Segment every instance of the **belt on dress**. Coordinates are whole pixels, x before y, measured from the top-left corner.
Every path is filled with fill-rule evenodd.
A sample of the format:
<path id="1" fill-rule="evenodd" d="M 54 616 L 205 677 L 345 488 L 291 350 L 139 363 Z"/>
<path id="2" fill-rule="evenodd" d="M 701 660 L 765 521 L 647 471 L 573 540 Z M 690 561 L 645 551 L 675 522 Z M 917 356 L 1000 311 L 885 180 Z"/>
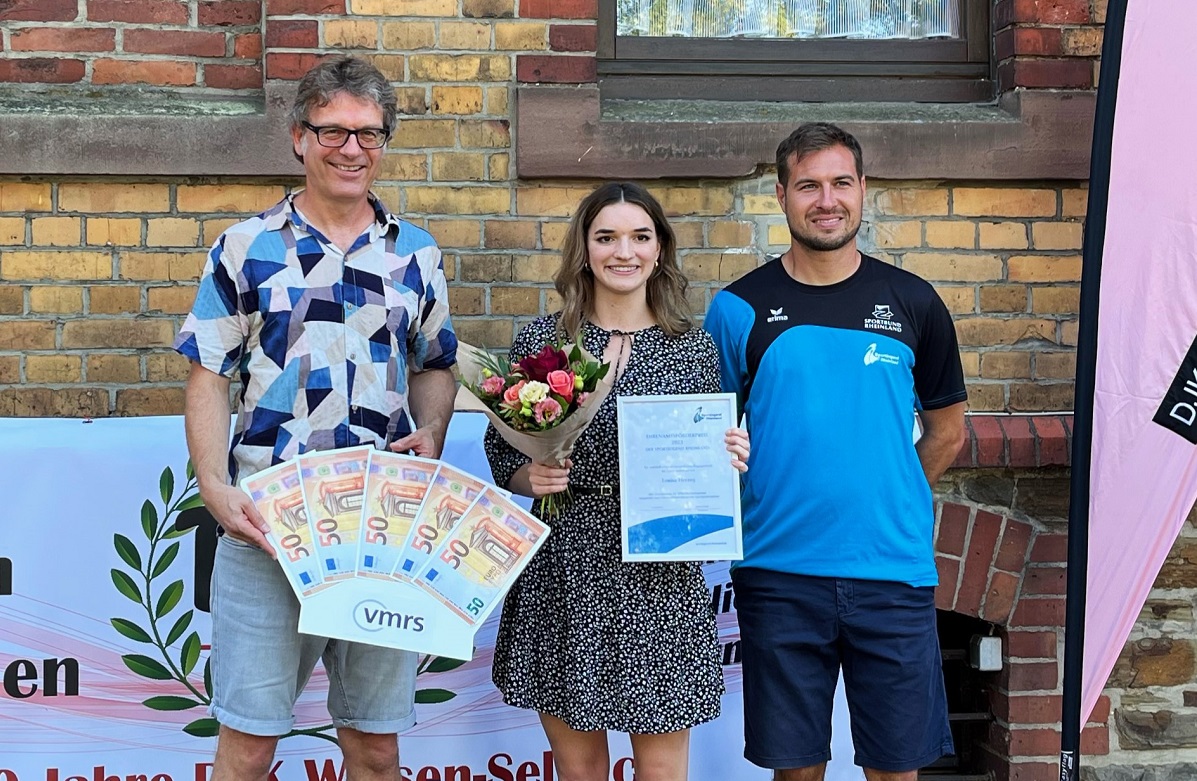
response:
<path id="1" fill-rule="evenodd" d="M 613 488 L 610 484 L 594 485 L 574 485 L 570 484 L 569 490 L 575 495 L 584 496 L 613 496 Z"/>

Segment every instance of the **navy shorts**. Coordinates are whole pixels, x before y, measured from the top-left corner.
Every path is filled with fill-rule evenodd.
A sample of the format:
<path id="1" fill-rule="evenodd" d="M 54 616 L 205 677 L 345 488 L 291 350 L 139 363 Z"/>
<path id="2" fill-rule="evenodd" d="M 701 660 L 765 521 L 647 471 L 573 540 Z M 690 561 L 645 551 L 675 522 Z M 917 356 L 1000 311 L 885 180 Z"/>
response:
<path id="1" fill-rule="evenodd" d="M 745 715 L 746 759 L 759 766 L 774 769 L 802 768 L 830 760 L 832 707 L 841 665 L 850 712 L 856 766 L 897 773 L 919 769 L 954 751 L 949 725 L 936 622 L 933 587 L 913 587 L 903 583 L 804 576 L 739 566 L 732 572 L 741 637 Z"/>

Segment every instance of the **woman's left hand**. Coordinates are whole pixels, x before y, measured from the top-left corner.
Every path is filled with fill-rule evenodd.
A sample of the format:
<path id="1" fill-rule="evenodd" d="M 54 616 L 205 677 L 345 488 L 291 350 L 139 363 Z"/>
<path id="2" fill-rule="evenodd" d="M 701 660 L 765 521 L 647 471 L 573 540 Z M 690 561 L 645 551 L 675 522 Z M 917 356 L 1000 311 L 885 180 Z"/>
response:
<path id="1" fill-rule="evenodd" d="M 731 465 L 742 473 L 748 470 L 747 464 L 750 454 L 750 445 L 748 432 L 740 428 L 731 428 L 725 432 L 725 441 L 728 452 L 732 455 Z"/>

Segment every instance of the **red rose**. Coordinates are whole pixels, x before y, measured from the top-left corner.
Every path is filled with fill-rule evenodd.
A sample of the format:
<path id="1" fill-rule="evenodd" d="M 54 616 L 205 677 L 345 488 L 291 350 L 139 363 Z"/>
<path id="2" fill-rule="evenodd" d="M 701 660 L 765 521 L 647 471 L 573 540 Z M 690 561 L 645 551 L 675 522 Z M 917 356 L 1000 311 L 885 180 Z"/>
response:
<path id="1" fill-rule="evenodd" d="M 563 397 L 568 402 L 572 401 L 574 392 L 574 376 L 570 371 L 556 370 L 548 373 L 547 378 L 547 383 L 553 392 Z"/>
<path id="2" fill-rule="evenodd" d="M 526 357 L 517 363 L 519 367 L 531 380 L 546 382 L 549 372 L 568 369 L 568 358 L 564 352 L 551 345 L 545 345 L 537 354 Z"/>

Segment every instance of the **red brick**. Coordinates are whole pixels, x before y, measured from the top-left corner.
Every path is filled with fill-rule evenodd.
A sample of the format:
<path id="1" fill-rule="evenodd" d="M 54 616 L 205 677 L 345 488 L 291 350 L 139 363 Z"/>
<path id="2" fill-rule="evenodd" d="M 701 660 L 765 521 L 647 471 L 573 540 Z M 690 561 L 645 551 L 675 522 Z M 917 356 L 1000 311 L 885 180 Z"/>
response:
<path id="1" fill-rule="evenodd" d="M 998 421 L 1005 435 L 1008 452 L 1008 465 L 1012 467 L 1033 467 L 1037 466 L 1036 460 L 1035 435 L 1030 423 L 1030 419 L 1026 416 L 1013 415 L 1000 417 Z"/>
<path id="2" fill-rule="evenodd" d="M 976 443 L 976 454 L 977 466 L 982 467 L 1004 466 L 1006 462 L 1005 455 L 1005 443 L 1002 430 L 995 417 L 987 415 L 972 415 L 967 418 Z"/>
<path id="3" fill-rule="evenodd" d="M 196 84 L 196 68 L 194 63 L 162 61 L 146 61 L 99 59 L 93 65 L 93 84 L 124 84 L 143 83 L 164 86 L 188 86 Z"/>
<path id="4" fill-rule="evenodd" d="M 1012 573 L 1021 574 L 1025 566 L 1027 552 L 1033 532 L 1033 528 L 1025 522 L 1010 518 L 1006 522 L 998 552 L 993 566 L 997 569 Z"/>
<path id="5" fill-rule="evenodd" d="M 0 21 L 74 21 L 78 15 L 78 5 L 77 0 L 0 0 Z"/>
<path id="6" fill-rule="evenodd" d="M 1060 416 L 1048 415 L 1033 418 L 1032 423 L 1038 439 L 1039 459 L 1039 466 L 1060 465 L 1068 465 L 1070 461 L 1070 446 L 1066 432 Z"/>
<path id="7" fill-rule="evenodd" d="M 1094 756 L 1102 756 L 1109 753 L 1109 730 L 1106 725 L 1099 726 L 1085 727 L 1082 731 L 1080 745 L 1080 750 L 1082 754 Z"/>
<path id="8" fill-rule="evenodd" d="M 1046 695 L 1002 694 L 995 693 L 991 701 L 994 715 L 1000 719 L 1014 725 L 1023 725 L 1058 724 L 1061 720 L 1062 696 L 1057 694 Z"/>
<path id="9" fill-rule="evenodd" d="M 1030 559 L 1031 563 L 1056 563 L 1061 564 L 1067 562 L 1067 543 L 1068 539 L 1066 534 L 1040 533 L 1034 539 Z"/>
<path id="10" fill-rule="evenodd" d="M 268 79 L 275 79 L 298 80 L 309 70 L 325 58 L 321 55 L 305 53 L 284 53 L 268 52 L 266 56 L 266 73 Z"/>
<path id="11" fill-rule="evenodd" d="M 1006 770 L 1007 774 L 1003 781 L 1058 781 L 1059 777 L 1058 763 L 1032 762 L 1010 762 Z"/>
<path id="12" fill-rule="evenodd" d="M 344 14 L 346 9 L 346 0 L 266 0 L 266 16 L 305 15 L 338 14 Z"/>
<path id="13" fill-rule="evenodd" d="M 953 503 L 944 503 L 942 507 L 935 548 L 939 552 L 954 556 L 963 556 L 971 512 L 969 506 Z"/>
<path id="14" fill-rule="evenodd" d="M 0 82 L 41 83 L 71 83 L 80 81 L 85 76 L 85 66 L 83 62 L 76 60 L 41 58 L 31 58 L 29 59 L 0 59 Z"/>
<path id="15" fill-rule="evenodd" d="M 935 559 L 939 582 L 935 592 L 936 607 L 942 610 L 949 611 L 954 608 L 960 564 L 958 559 L 937 555 Z"/>
<path id="16" fill-rule="evenodd" d="M 549 38 L 550 48 L 555 51 L 570 52 L 595 52 L 597 47 L 597 27 L 593 25 L 554 25 L 549 26 Z"/>
<path id="17" fill-rule="evenodd" d="M 964 443 L 958 452 L 950 468 L 969 468 L 976 465 L 974 450 L 975 444 L 970 430 L 969 429 Z"/>
<path id="18" fill-rule="evenodd" d="M 1065 599 L 1052 597 L 1032 598 L 1023 596 L 1018 601 L 1009 625 L 1013 627 L 1063 627 L 1065 612 Z"/>
<path id="19" fill-rule="evenodd" d="M 520 0 L 520 18 L 583 19 L 597 19 L 597 0 Z"/>
<path id="20" fill-rule="evenodd" d="M 1053 24 L 1084 23 L 1090 21 L 1089 12 L 1089 0 L 1013 0 L 1013 13 L 1017 21 Z"/>
<path id="21" fill-rule="evenodd" d="M 1062 52 L 1062 31 L 1058 28 L 1008 28 L 995 35 L 995 53 L 999 62 L 1015 55 L 1060 56 Z"/>
<path id="22" fill-rule="evenodd" d="M 154 29 L 129 29 L 124 32 L 123 47 L 126 52 L 153 54 L 169 54 L 200 57 L 223 57 L 226 53 L 226 43 L 225 34 L 218 32 L 192 31 L 174 31 Z"/>
<path id="23" fill-rule="evenodd" d="M 1006 653 L 1010 659 L 1057 658 L 1058 654 L 1058 637 L 1055 632 L 1047 631 L 1009 631 L 1006 636 Z"/>
<path id="24" fill-rule="evenodd" d="M 1029 567 L 1024 576 L 1022 594 L 1028 596 L 1062 596 L 1066 595 L 1067 570 L 1063 567 Z"/>
<path id="25" fill-rule="evenodd" d="M 206 86 L 219 89 L 261 89 L 263 85 L 263 78 L 260 66 L 252 65 L 213 65 L 204 66 L 204 80 Z"/>
<path id="26" fill-rule="evenodd" d="M 1059 666 L 1055 660 L 1039 662 L 1012 662 L 1005 667 L 1001 677 L 1006 680 L 1009 692 L 1035 691 L 1044 690 L 1052 691 L 1056 689 L 1059 683 Z M 1058 715 L 1053 721 L 1059 721 Z"/>
<path id="27" fill-rule="evenodd" d="M 1087 719 L 1087 723 L 1094 724 L 1104 725 L 1108 723 L 1111 709 L 1111 703 L 1110 698 L 1106 695 L 1101 695 L 1096 703 L 1092 712 Z"/>
<path id="28" fill-rule="evenodd" d="M 235 36 L 234 43 L 234 57 L 240 59 L 260 59 L 262 54 L 262 38 L 260 33 L 248 33 Z"/>
<path id="29" fill-rule="evenodd" d="M 596 59 L 592 57 L 539 55 L 517 55 L 517 81 L 525 83 L 583 83 L 594 82 L 597 78 Z"/>
<path id="30" fill-rule="evenodd" d="M 267 48 L 316 48 L 319 43 L 319 35 L 318 22 L 314 20 L 281 20 L 269 19 L 266 24 L 265 44 Z"/>
<path id="31" fill-rule="evenodd" d="M 75 52 L 91 52 L 112 51 L 115 47 L 115 30 L 110 28 L 63 28 L 29 28 L 12 32 L 11 37 L 11 49 L 15 51 Z"/>
<path id="32" fill-rule="evenodd" d="M 200 26 L 246 26 L 259 24 L 261 19 L 261 3 L 257 0 L 216 0 L 212 2 L 199 2 L 197 19 Z"/>
<path id="33" fill-rule="evenodd" d="M 87 16 L 89 21 L 112 22 L 128 22 L 140 24 L 162 24 L 185 25 L 189 24 L 189 11 L 186 3 L 169 0 L 87 0 Z"/>
<path id="34" fill-rule="evenodd" d="M 1075 58 L 1065 59 L 1025 59 L 1017 58 L 1000 64 L 998 68 L 998 81 L 1003 90 L 1017 87 L 1036 88 L 1064 88 L 1085 89 L 1093 87 L 1093 68 L 1091 60 Z"/>
<path id="35" fill-rule="evenodd" d="M 984 620 L 1000 625 L 1004 625 L 1008 619 L 1019 587 L 1019 579 L 1016 575 L 1005 572 L 996 571 L 991 574 L 990 581 L 979 616 Z"/>
<path id="36" fill-rule="evenodd" d="M 986 591 L 991 563 L 1002 525 L 1002 518 L 995 514 L 980 510 L 976 512 L 966 554 L 964 558 L 964 569 L 956 601 L 956 612 L 978 617 Z"/>

